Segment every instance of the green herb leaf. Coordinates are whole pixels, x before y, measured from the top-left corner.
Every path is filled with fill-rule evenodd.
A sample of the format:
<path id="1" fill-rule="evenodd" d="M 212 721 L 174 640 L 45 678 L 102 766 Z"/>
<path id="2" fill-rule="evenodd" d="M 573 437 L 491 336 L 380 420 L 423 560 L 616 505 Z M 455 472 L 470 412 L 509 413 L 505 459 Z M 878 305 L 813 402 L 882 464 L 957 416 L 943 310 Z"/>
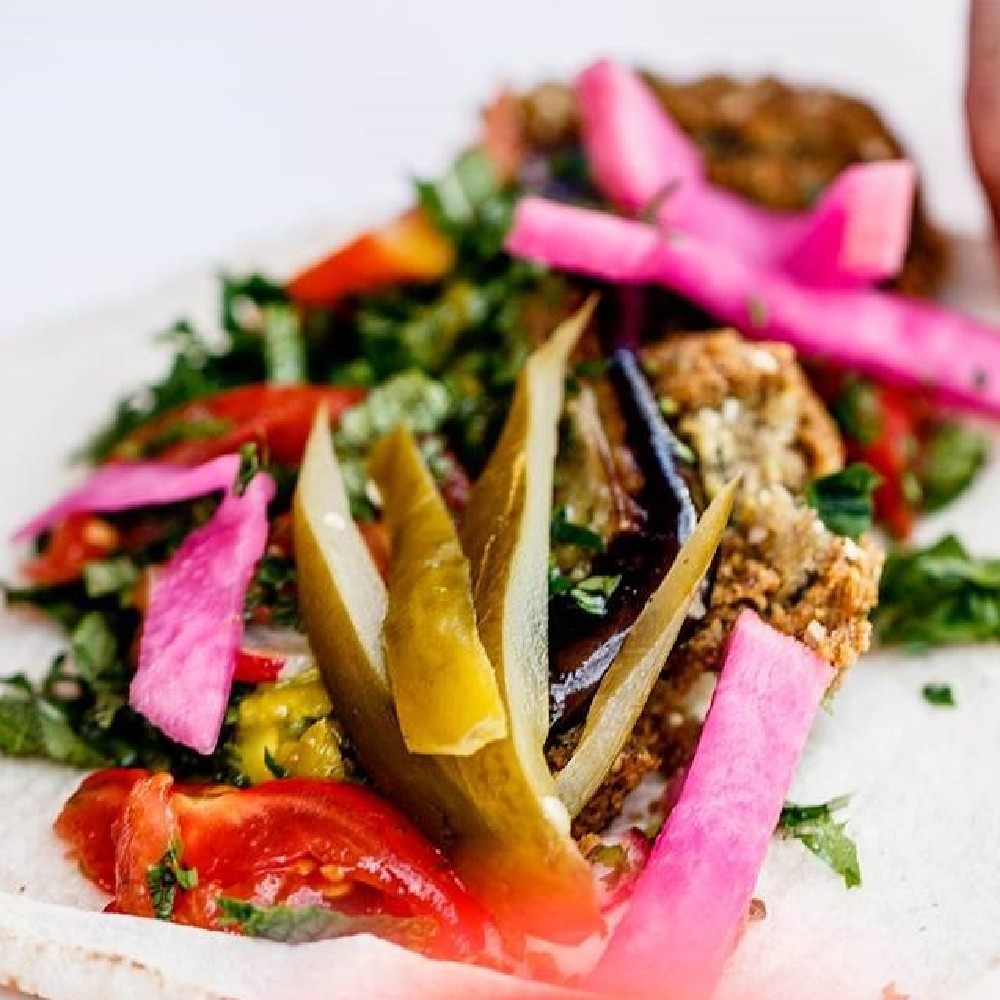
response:
<path id="1" fill-rule="evenodd" d="M 874 509 L 873 493 L 882 478 L 866 464 L 853 464 L 838 472 L 818 479 L 811 483 L 807 491 L 807 501 L 818 513 L 823 522 L 832 532 L 855 539 L 871 528 Z"/>
<path id="2" fill-rule="evenodd" d="M 235 491 L 238 496 L 242 496 L 253 478 L 261 469 L 261 465 L 257 445 L 254 441 L 243 445 L 240 449 L 240 463 L 236 478 Z"/>
<path id="3" fill-rule="evenodd" d="M 288 776 L 288 769 L 278 761 L 274 757 L 269 747 L 265 746 L 264 751 L 264 764 L 268 770 L 275 779 L 281 779 Z"/>
<path id="4" fill-rule="evenodd" d="M 111 763 L 78 737 L 59 708 L 34 694 L 29 697 L 13 695 L 0 698 L 0 753 L 10 757 L 27 758 L 44 757 L 59 763 L 81 767 L 95 767 Z"/>
<path id="5" fill-rule="evenodd" d="M 813 853 L 828 864 L 832 870 L 842 877 L 846 886 L 852 888 L 862 885 L 861 871 L 855 844 L 845 831 L 846 824 L 835 821 L 834 814 L 848 803 L 844 796 L 816 805 L 801 805 L 786 803 L 780 815 L 778 830 L 780 834 L 798 839 Z"/>
<path id="6" fill-rule="evenodd" d="M 890 552 L 880 582 L 880 598 L 873 615 L 877 638 L 883 645 L 901 645 L 915 652 L 934 646 L 1000 640 L 1000 559 L 971 557 L 956 537 L 948 535 L 927 548 Z"/>
<path id="7" fill-rule="evenodd" d="M 831 409 L 836 421 L 844 435 L 862 445 L 872 444 L 880 435 L 884 418 L 877 388 L 871 383 L 858 377 L 850 377 L 833 403 Z"/>
<path id="8" fill-rule="evenodd" d="M 593 575 L 568 588 L 567 595 L 581 611 L 593 616 L 602 616 L 607 613 L 609 601 L 621 581 L 621 575 Z"/>
<path id="9" fill-rule="evenodd" d="M 102 676 L 116 667 L 118 646 L 116 637 L 104 615 L 98 611 L 91 611 L 84 616 L 71 635 L 71 647 L 74 665 L 81 678 L 93 684 L 99 681 Z"/>
<path id="10" fill-rule="evenodd" d="M 415 947 L 433 937 L 436 930 L 435 922 L 428 918 L 406 918 L 389 916 L 345 914 L 319 906 L 295 907 L 283 904 L 257 904 L 220 895 L 217 900 L 220 915 L 219 926 L 237 929 L 247 936 L 294 944 L 333 939 L 359 934 L 368 933 Z"/>
<path id="11" fill-rule="evenodd" d="M 605 544 L 601 535 L 584 525 L 569 520 L 566 506 L 560 506 L 554 512 L 552 517 L 550 535 L 553 544 L 569 545 L 595 552 L 604 552 Z"/>
<path id="12" fill-rule="evenodd" d="M 129 590 L 137 581 L 139 572 L 135 562 L 127 556 L 119 556 L 111 559 L 91 562 L 87 564 L 84 570 L 84 583 L 88 598 L 99 598 Z"/>
<path id="13" fill-rule="evenodd" d="M 342 414 L 335 442 L 342 449 L 359 451 L 368 449 L 377 440 L 405 421 L 416 435 L 437 431 L 449 414 L 450 398 L 446 387 L 419 371 L 413 370 L 394 376 L 371 391 L 361 403 Z"/>
<path id="14" fill-rule="evenodd" d="M 956 705 L 951 687 L 949 685 L 929 683 L 923 687 L 922 692 L 924 698 L 929 704 L 940 707 L 954 707 Z"/>
<path id="15" fill-rule="evenodd" d="M 308 378 L 307 362 L 298 313 L 293 305 L 284 303 L 273 303 L 264 307 L 262 333 L 264 345 L 264 358 L 268 382 L 283 385 L 304 383 Z"/>
<path id="16" fill-rule="evenodd" d="M 942 509 L 966 490 L 981 470 L 989 454 L 989 437 L 957 422 L 949 421 L 939 425 L 923 445 L 917 468 L 917 478 L 920 488 L 923 509 L 932 512 Z"/>
<path id="17" fill-rule="evenodd" d="M 160 861 L 150 867 L 147 873 L 147 882 L 150 892 L 154 915 L 157 919 L 169 920 L 173 913 L 178 889 L 187 890 L 195 888 L 198 883 L 198 874 L 196 869 L 182 867 L 180 860 L 183 850 L 180 839 L 175 836 Z"/>

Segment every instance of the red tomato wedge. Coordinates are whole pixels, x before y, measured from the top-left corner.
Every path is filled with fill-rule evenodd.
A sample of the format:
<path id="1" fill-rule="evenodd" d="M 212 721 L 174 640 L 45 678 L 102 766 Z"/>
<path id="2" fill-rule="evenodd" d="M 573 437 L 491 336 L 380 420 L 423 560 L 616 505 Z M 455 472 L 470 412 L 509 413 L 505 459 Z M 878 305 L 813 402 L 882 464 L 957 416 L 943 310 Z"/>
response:
<path id="1" fill-rule="evenodd" d="M 148 916 L 154 912 L 149 873 L 173 847 L 178 867 L 194 874 L 191 887 L 176 886 L 171 920 L 212 929 L 227 929 L 220 915 L 219 897 L 249 901 L 259 905 L 319 906 L 348 915 L 416 918 L 434 930 L 420 945 L 437 956 L 471 957 L 482 951 L 489 923 L 478 903 L 467 893 L 444 858 L 402 814 L 370 791 L 357 785 L 308 779 L 285 779 L 242 790 L 224 786 L 175 784 L 170 775 L 115 769 L 89 775 L 66 805 L 54 826 L 87 877 L 114 896 L 110 910 Z"/>
<path id="2" fill-rule="evenodd" d="M 288 283 L 288 295 L 301 306 L 330 307 L 350 294 L 373 291 L 402 283 L 428 282 L 442 278 L 454 265 L 454 248 L 450 241 L 438 231 L 422 211 L 413 209 L 381 228 L 365 232 L 300 273 Z"/>
<path id="3" fill-rule="evenodd" d="M 34 584 L 45 586 L 54 586 L 71 582 L 79 578 L 89 562 L 107 557 L 119 549 L 121 540 L 118 532 L 110 523 L 92 514 L 80 513 L 72 515 L 53 529 L 42 552 L 24 566 L 23 570 L 27 578 Z"/>
<path id="4" fill-rule="evenodd" d="M 113 768 L 96 772 L 85 778 L 78 789 L 63 808 L 55 823 L 55 832 L 68 844 L 72 856 L 86 877 L 106 893 L 114 894 L 116 885 L 115 856 L 120 824 L 126 801 L 135 785 L 150 773 L 142 769 Z"/>
<path id="5" fill-rule="evenodd" d="M 332 422 L 364 397 L 364 389 L 307 385 L 286 386 L 251 384 L 232 389 L 183 405 L 147 422 L 119 445 L 112 458 L 128 458 L 154 451 L 158 460 L 175 464 L 196 465 L 222 454 L 237 452 L 245 444 L 256 443 L 264 457 L 279 463 L 294 465 L 300 461 L 316 411 L 323 405 L 327 405 Z M 195 432 L 206 426 L 217 426 L 217 431 L 209 436 L 185 437 L 185 429 Z M 178 439 L 158 449 L 157 441 Z"/>

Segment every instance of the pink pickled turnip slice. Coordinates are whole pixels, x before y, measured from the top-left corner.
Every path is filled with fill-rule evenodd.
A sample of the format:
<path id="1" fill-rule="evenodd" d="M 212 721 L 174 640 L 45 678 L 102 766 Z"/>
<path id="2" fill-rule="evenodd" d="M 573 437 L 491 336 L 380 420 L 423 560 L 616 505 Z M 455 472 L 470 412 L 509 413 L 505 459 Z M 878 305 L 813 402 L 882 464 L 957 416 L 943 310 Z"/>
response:
<path id="1" fill-rule="evenodd" d="M 238 454 L 221 456 L 196 467 L 181 467 L 154 462 L 110 464 L 102 467 L 81 485 L 17 530 L 14 536 L 16 540 L 31 539 L 52 528 L 73 514 L 84 513 L 111 513 L 141 507 L 179 502 L 230 488 L 236 479 L 240 463 Z"/>
<path id="2" fill-rule="evenodd" d="M 565 270 L 620 284 L 659 284 L 681 293 L 720 320 L 754 337 L 788 342 L 806 357 L 821 357 L 886 382 L 918 388 L 947 404 L 1000 417 L 1000 330 L 971 318 L 924 302 L 867 289 L 837 289 L 800 285 L 782 273 L 751 261 L 730 247 L 689 236 L 662 234 L 647 224 L 535 198 L 521 200 L 505 245 L 510 253 Z"/>
<path id="3" fill-rule="evenodd" d="M 853 165 L 844 170 L 826 191 L 810 214 L 809 223 L 788 248 L 783 262 L 789 274 L 806 284 L 835 285 L 847 283 L 849 278 L 861 284 L 873 284 L 897 274 L 902 266 L 909 243 L 913 203 L 916 190 L 916 170 L 908 160 L 895 160 Z"/>
<path id="4" fill-rule="evenodd" d="M 634 215 L 654 209 L 659 224 L 728 245 L 759 262 L 786 269 L 806 284 L 855 286 L 880 281 L 899 272 L 908 244 L 915 185 L 915 169 L 906 161 L 859 164 L 845 170 L 811 211 L 796 213 L 769 211 L 707 182 L 699 150 L 670 119 L 647 86 L 633 71 L 604 59 L 580 73 L 576 86 L 584 142 L 591 171 L 598 188 L 617 206 Z"/>
<path id="5" fill-rule="evenodd" d="M 721 674 L 693 759 L 676 802 L 637 882 L 628 908 L 587 986 L 622 996 L 708 1000 L 715 989 L 747 915 L 755 884 L 812 722 L 834 671 L 822 658 L 802 644 L 765 624 L 751 611 L 743 611 L 732 630 Z"/>
<path id="6" fill-rule="evenodd" d="M 702 180 L 704 170 L 699 150 L 662 110 L 653 94 L 634 73 L 605 58 L 593 64 L 578 75 L 576 92 L 587 159 L 591 174 L 600 190 L 617 206 L 633 214 L 646 210 L 655 200 L 672 189 L 678 194 Z"/>
<path id="7" fill-rule="evenodd" d="M 254 568 L 264 551 L 268 534 L 267 506 L 274 493 L 274 482 L 266 473 L 254 476 L 242 496 L 229 492 L 211 520 L 188 535 L 154 582 L 140 641 L 139 666 L 130 688 L 130 705 L 173 740 L 206 755 L 215 749 L 226 710 L 243 632 L 243 611 L 245 596 Z"/>

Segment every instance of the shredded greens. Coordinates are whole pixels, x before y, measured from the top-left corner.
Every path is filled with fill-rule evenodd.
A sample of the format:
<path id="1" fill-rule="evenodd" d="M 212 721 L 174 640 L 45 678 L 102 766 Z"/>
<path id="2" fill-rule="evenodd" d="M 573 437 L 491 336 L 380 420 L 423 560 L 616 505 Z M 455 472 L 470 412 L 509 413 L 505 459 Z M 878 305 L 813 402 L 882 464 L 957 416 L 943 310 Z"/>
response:
<path id="1" fill-rule="evenodd" d="M 971 556 L 955 536 L 948 535 L 927 548 L 895 551 L 889 554 L 880 584 L 880 600 L 873 617 L 877 638 L 884 645 L 900 645 L 911 651 L 920 651 L 931 647 L 960 643 L 1000 640 L 1000 559 Z"/>

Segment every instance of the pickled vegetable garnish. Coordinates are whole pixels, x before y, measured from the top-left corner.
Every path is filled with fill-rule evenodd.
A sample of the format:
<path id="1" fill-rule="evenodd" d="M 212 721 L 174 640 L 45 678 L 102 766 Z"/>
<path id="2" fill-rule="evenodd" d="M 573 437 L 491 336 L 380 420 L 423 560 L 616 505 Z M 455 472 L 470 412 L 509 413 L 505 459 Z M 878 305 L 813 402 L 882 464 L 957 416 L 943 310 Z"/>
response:
<path id="1" fill-rule="evenodd" d="M 237 714 L 236 744 L 241 772 L 255 784 L 279 777 L 303 777 L 336 780 L 346 776 L 337 729 L 330 718 L 331 706 L 328 694 L 314 666 L 289 679 L 260 685 L 240 702 Z"/>
<path id="2" fill-rule="evenodd" d="M 548 342 L 532 354 L 521 373 L 503 433 L 471 495 L 463 526 L 462 541 L 473 567 L 473 588 L 482 641 L 496 670 L 511 719 L 511 734 L 520 754 L 536 755 L 538 767 L 545 768 L 541 752 L 548 730 L 548 558 L 555 456 L 567 361 L 597 302 L 593 299 L 558 328 Z"/>
<path id="3" fill-rule="evenodd" d="M 556 779 L 560 795 L 571 815 L 577 815 L 606 777 L 633 728 L 685 621 L 689 608 L 714 557 L 726 528 L 738 485 L 735 479 L 727 485 L 712 502 L 681 549 L 670 570 L 634 623 L 611 667 L 601 682 L 589 711 L 581 738 L 572 758 Z"/>
<path id="4" fill-rule="evenodd" d="M 367 773 L 440 844 L 449 849 L 460 875 L 484 900 L 503 925 L 563 940 L 578 940 L 600 923 L 589 869 L 569 833 L 569 818 L 543 760 L 541 741 L 518 744 L 508 735 L 467 757 L 416 755 L 407 750 L 397 719 L 381 641 L 387 605 L 386 589 L 350 516 L 348 500 L 325 420 L 321 413 L 306 451 L 295 500 L 295 545 L 303 620 L 334 705 L 343 706 L 341 720 Z"/>
<path id="5" fill-rule="evenodd" d="M 408 427 L 401 425 L 378 444 L 370 460 L 370 470 L 381 492 L 384 515 L 390 531 L 392 556 L 387 614 L 383 631 L 383 645 L 397 716 L 407 748 L 414 753 L 468 755 L 506 734 L 506 717 L 493 668 L 478 635 L 468 559 L 463 554 L 454 523 Z"/>

